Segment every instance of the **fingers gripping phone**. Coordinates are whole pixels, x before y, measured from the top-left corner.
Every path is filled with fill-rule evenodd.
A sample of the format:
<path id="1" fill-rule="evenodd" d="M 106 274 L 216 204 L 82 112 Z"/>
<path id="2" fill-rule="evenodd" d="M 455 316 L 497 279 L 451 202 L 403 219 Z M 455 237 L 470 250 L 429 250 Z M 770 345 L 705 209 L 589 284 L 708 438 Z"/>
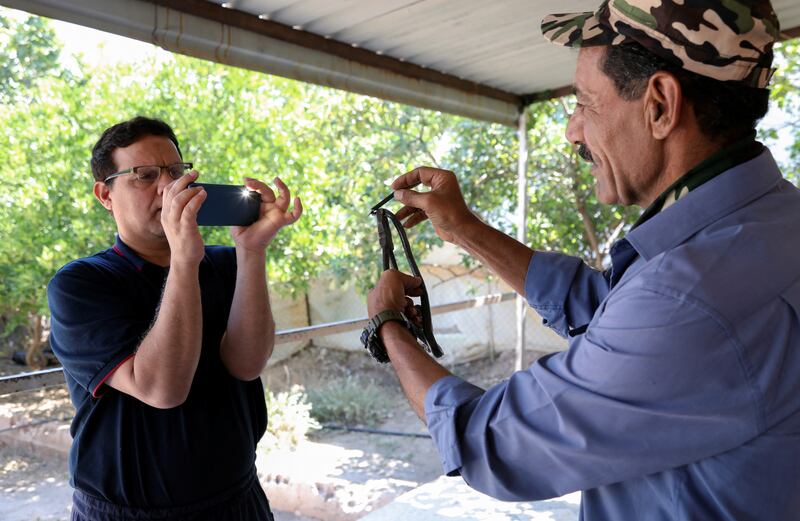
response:
<path id="1" fill-rule="evenodd" d="M 198 183 L 191 183 L 188 187 L 203 187 L 207 194 L 207 198 L 201 206 L 197 216 L 198 226 L 247 226 L 258 220 L 261 201 L 260 193 L 248 189 L 241 185 L 233 185 Z"/>

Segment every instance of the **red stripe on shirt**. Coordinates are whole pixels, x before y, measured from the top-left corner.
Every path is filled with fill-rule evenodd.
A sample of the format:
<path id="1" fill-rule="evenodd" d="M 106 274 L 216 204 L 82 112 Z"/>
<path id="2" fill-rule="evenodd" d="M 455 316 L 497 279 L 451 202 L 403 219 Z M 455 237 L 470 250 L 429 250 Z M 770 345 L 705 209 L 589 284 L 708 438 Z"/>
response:
<path id="1" fill-rule="evenodd" d="M 97 385 L 92 392 L 92 396 L 95 398 L 99 398 L 103 393 L 99 393 L 101 387 L 110 376 L 122 365 L 130 359 L 135 356 L 135 352 L 124 359 L 107 374 Z"/>

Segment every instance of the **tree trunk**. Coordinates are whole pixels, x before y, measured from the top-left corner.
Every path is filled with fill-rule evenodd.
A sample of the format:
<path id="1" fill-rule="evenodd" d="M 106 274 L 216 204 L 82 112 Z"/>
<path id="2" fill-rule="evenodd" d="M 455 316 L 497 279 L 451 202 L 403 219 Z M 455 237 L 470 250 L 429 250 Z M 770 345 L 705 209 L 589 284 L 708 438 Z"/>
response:
<path id="1" fill-rule="evenodd" d="M 573 156 L 572 160 L 569 165 L 568 171 L 572 181 L 572 190 L 575 200 L 576 208 L 582 220 L 585 238 L 592 252 L 592 256 L 590 264 L 597 269 L 602 269 L 602 254 L 600 247 L 596 229 L 594 222 L 586 209 L 585 201 L 578 189 L 579 182 Z"/>
<path id="2" fill-rule="evenodd" d="M 34 369 L 41 369 L 45 367 L 46 363 L 46 359 L 42 351 L 44 343 L 42 338 L 43 336 L 43 319 L 45 318 L 38 314 L 32 314 L 29 321 L 30 338 L 26 352 L 26 361 L 27 365 Z"/>
<path id="3" fill-rule="evenodd" d="M 592 252 L 592 257 L 591 262 L 592 266 L 598 269 L 602 269 L 602 257 L 594 223 L 591 217 L 586 210 L 585 201 L 578 199 L 576 194 L 576 205 L 578 212 L 582 219 L 584 230 L 584 234 Z"/>

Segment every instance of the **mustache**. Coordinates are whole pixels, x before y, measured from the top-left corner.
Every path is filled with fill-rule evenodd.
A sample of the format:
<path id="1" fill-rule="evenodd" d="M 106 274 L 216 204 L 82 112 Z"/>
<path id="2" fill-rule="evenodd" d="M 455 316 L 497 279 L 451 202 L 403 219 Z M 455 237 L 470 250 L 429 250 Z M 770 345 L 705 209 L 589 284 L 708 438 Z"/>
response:
<path id="1" fill-rule="evenodd" d="M 584 143 L 580 143 L 577 152 L 579 156 L 587 162 L 594 163 L 593 157 L 589 149 Z"/>

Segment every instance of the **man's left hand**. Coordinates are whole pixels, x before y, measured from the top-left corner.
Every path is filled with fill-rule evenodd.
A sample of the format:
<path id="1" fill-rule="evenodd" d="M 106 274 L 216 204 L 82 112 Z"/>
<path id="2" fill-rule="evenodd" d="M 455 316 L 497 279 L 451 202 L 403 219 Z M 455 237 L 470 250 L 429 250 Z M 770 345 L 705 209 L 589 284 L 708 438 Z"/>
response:
<path id="1" fill-rule="evenodd" d="M 279 230 L 284 227 L 292 224 L 298 220 L 302 214 L 303 207 L 299 197 L 294 198 L 293 208 L 289 212 L 289 204 L 291 200 L 290 190 L 280 178 L 276 177 L 274 181 L 278 189 L 278 196 L 263 182 L 250 178 L 245 178 L 245 185 L 248 189 L 258 191 L 261 196 L 260 218 L 248 227 L 235 226 L 230 229 L 237 248 L 242 248 L 249 251 L 263 252 L 266 247 L 273 239 Z"/>

